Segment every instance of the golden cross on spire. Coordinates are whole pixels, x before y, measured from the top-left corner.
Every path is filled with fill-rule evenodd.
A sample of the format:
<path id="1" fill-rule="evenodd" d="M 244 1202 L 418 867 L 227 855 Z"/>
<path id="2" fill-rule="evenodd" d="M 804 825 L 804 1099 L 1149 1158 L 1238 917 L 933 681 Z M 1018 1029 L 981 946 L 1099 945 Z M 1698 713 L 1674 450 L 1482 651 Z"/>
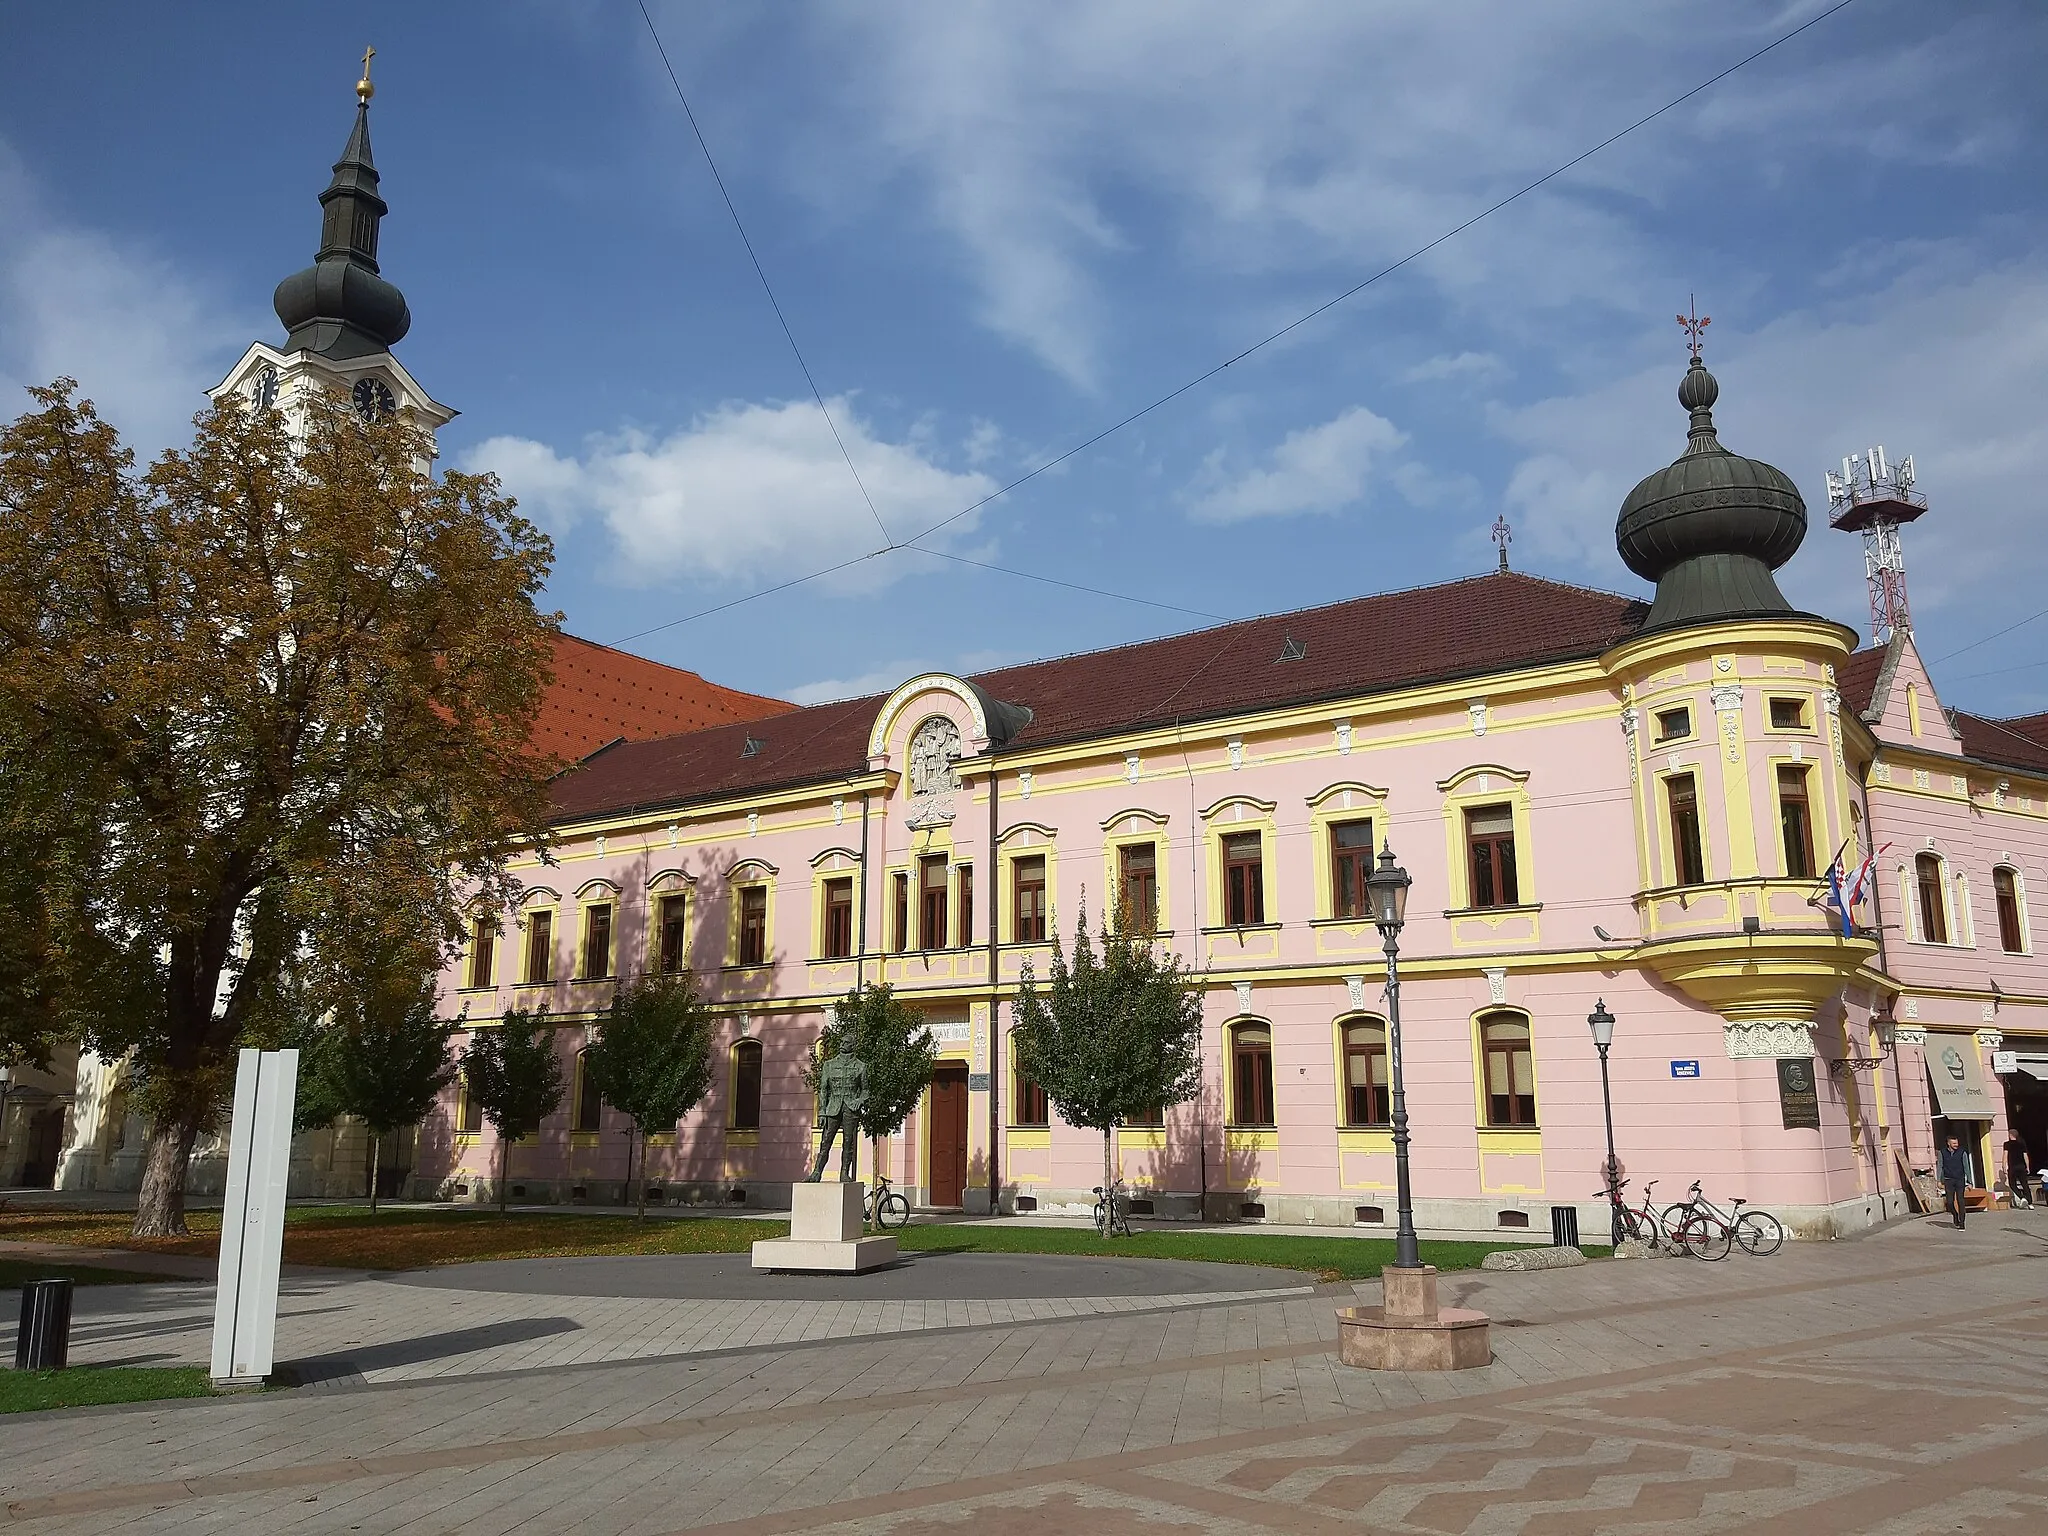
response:
<path id="1" fill-rule="evenodd" d="M 362 62 L 363 73 L 356 86 L 356 91 L 360 102 L 366 104 L 374 94 L 374 87 L 370 78 L 371 61 L 375 55 L 376 50 L 372 47 L 366 47 Z"/>
<path id="2" fill-rule="evenodd" d="M 1700 359 L 1702 335 L 1711 322 L 1710 317 L 1698 317 L 1696 313 L 1696 300 L 1689 294 L 1689 314 L 1678 314 L 1676 320 L 1689 336 L 1689 349 L 1694 361 Z"/>

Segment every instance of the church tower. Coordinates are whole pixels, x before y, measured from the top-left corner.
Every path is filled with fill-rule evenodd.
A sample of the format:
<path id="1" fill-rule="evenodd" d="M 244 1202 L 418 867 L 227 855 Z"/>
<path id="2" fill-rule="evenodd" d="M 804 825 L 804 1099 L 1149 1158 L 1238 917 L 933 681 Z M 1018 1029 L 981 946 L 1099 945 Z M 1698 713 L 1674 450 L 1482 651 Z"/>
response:
<path id="1" fill-rule="evenodd" d="M 328 187 L 320 196 L 323 213 L 320 244 L 312 265 L 285 278 L 275 289 L 274 307 L 288 334 L 281 346 L 255 342 L 209 395 L 214 400 L 235 392 L 261 405 L 293 410 L 293 401 L 309 391 L 340 389 L 365 413 L 407 412 L 432 432 L 458 413 L 432 399 L 395 358 L 390 349 L 408 333 L 411 317 L 402 292 L 381 275 L 377 254 L 381 221 L 387 210 L 371 151 L 368 114 L 374 88 L 369 77 L 374 50 L 366 50 L 354 124 Z"/>

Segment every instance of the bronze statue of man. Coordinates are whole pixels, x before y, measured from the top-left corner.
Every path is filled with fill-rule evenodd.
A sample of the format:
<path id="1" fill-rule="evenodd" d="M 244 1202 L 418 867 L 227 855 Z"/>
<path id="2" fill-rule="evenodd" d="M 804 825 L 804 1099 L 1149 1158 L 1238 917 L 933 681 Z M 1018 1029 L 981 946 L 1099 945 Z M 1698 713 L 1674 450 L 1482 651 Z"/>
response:
<path id="1" fill-rule="evenodd" d="M 864 1063 L 840 1045 L 822 1067 L 819 1080 L 820 1142 L 816 1160 L 805 1181 L 819 1182 L 836 1137 L 841 1143 L 841 1182 L 852 1182 L 856 1179 L 861 1115 L 868 1098 L 867 1073 Z"/>

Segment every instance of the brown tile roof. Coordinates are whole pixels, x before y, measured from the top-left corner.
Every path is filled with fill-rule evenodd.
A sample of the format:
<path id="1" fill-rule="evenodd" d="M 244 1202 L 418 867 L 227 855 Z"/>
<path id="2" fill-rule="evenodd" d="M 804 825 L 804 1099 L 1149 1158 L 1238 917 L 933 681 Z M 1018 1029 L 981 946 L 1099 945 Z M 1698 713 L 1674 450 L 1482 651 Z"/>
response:
<path id="1" fill-rule="evenodd" d="M 789 712 L 791 704 L 712 684 L 694 672 L 665 665 L 566 634 L 557 636 L 553 656 L 554 681 L 544 698 L 531 739 L 538 750 L 573 761 L 616 739 L 641 740 L 733 722 L 749 721 Z"/>
<path id="2" fill-rule="evenodd" d="M 1384 594 L 985 673 L 970 679 L 993 697 L 1030 708 L 1034 717 L 1007 745 L 1012 750 L 1097 738 L 1126 730 L 1306 704 L 1598 655 L 1636 630 L 1648 606 L 1638 600 L 1514 573 L 1496 572 L 1452 583 Z M 557 780 L 554 806 L 562 819 L 665 806 L 826 781 L 866 771 L 866 738 L 883 695 L 804 708 L 751 726 L 734 725 L 617 746 Z M 1300 650 L 1298 659 L 1280 660 L 1285 649 Z"/>
<path id="3" fill-rule="evenodd" d="M 1838 686 L 1844 702 L 1859 718 L 1868 711 L 1888 654 L 1886 647 L 1869 647 L 1855 652 L 1845 659 L 1838 671 Z"/>
<path id="4" fill-rule="evenodd" d="M 1999 720 L 1958 711 L 1956 717 L 1965 755 L 1985 762 L 2013 767 L 2039 774 L 2048 774 L 2048 714 Z"/>

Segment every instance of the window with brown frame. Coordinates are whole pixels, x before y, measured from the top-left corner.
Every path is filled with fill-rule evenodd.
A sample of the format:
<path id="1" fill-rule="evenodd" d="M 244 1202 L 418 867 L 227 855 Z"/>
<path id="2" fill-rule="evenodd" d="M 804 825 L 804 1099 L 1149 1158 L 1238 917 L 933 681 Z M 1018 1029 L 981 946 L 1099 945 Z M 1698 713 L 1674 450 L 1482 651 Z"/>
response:
<path id="1" fill-rule="evenodd" d="M 1275 1124 L 1273 1061 L 1271 1029 L 1263 1024 L 1241 1024 L 1233 1027 L 1231 1034 L 1233 1068 L 1232 1125 L 1269 1127 Z"/>
<path id="2" fill-rule="evenodd" d="M 614 908 L 610 903 L 587 906 L 585 913 L 582 978 L 603 979 L 612 975 L 612 941 Z"/>
<path id="3" fill-rule="evenodd" d="M 1530 1023 L 1523 1015 L 1495 1012 L 1481 1017 L 1480 1028 L 1488 1126 L 1520 1126 L 1536 1124 L 1536 1103 Z"/>
<path id="4" fill-rule="evenodd" d="M 1705 882 L 1705 862 L 1697 799 L 1696 780 L 1692 774 L 1679 774 L 1665 779 L 1665 790 L 1672 841 L 1675 880 L 1678 885 L 1697 885 Z"/>
<path id="5" fill-rule="evenodd" d="M 2024 949 L 2024 935 L 2019 902 L 2016 872 L 2006 867 L 1994 868 L 1993 879 L 1999 926 L 2001 949 L 2008 953 L 2021 953 Z"/>
<path id="6" fill-rule="evenodd" d="M 1334 823 L 1330 830 L 1330 849 L 1332 880 L 1331 897 L 1331 916 L 1339 918 L 1369 918 L 1371 913 L 1366 882 L 1372 870 L 1374 844 L 1372 821 L 1366 819 Z"/>
<path id="7" fill-rule="evenodd" d="M 765 963 L 767 956 L 767 914 L 768 892 L 766 885 L 747 885 L 739 889 L 739 930 L 738 963 L 742 965 L 757 965 Z"/>
<path id="8" fill-rule="evenodd" d="M 465 1077 L 459 1082 L 456 1130 L 461 1134 L 476 1134 L 481 1131 L 483 1120 L 481 1102 L 470 1089 Z"/>
<path id="9" fill-rule="evenodd" d="M 1519 889 L 1512 808 L 1507 804 L 1469 808 L 1465 814 L 1471 880 L 1470 905 L 1475 908 L 1518 905 Z"/>
<path id="10" fill-rule="evenodd" d="M 947 942 L 948 876 L 948 862 L 944 855 L 923 857 L 919 862 L 920 896 L 919 949 L 934 950 L 944 948 Z"/>
<path id="11" fill-rule="evenodd" d="M 1266 921 L 1263 888 L 1263 836 L 1257 832 L 1226 834 L 1222 840 L 1224 872 L 1225 918 L 1227 926 L 1238 927 L 1262 924 Z"/>
<path id="12" fill-rule="evenodd" d="M 587 1049 L 578 1053 L 576 1082 L 577 1092 L 571 1126 L 572 1131 L 590 1133 L 600 1131 L 602 1099 L 596 1078 L 589 1065 L 589 1053 Z"/>
<path id="13" fill-rule="evenodd" d="M 1364 1020 L 1344 1026 L 1345 1124 L 1356 1127 L 1372 1127 L 1390 1124 L 1391 1111 L 1388 1045 L 1386 1025 L 1378 1020 Z"/>
<path id="14" fill-rule="evenodd" d="M 849 876 L 826 881 L 824 891 L 823 953 L 826 958 L 847 958 L 853 954 L 854 916 L 853 905 L 853 879 Z"/>
<path id="15" fill-rule="evenodd" d="M 1812 879 L 1815 871 L 1808 789 L 1808 770 L 1803 767 L 1781 765 L 1776 769 L 1782 839 L 1787 879 Z"/>
<path id="16" fill-rule="evenodd" d="M 732 1071 L 733 1092 L 729 1128 L 736 1130 L 759 1130 L 761 1123 L 763 1065 L 763 1047 L 758 1040 L 742 1039 L 733 1046 Z"/>
<path id="17" fill-rule="evenodd" d="M 1146 842 L 1122 846 L 1118 850 L 1121 923 L 1126 932 L 1139 935 L 1151 935 L 1158 928 L 1157 843 Z"/>
<path id="18" fill-rule="evenodd" d="M 657 968 L 663 974 L 678 974 L 685 968 L 686 898 L 683 894 L 668 894 L 660 898 L 658 910 L 658 933 Z"/>
<path id="19" fill-rule="evenodd" d="M 956 880 L 958 896 L 957 931 L 957 946 L 964 949 L 972 946 L 974 942 L 974 874 L 971 866 L 962 865 L 957 868 Z"/>
<path id="20" fill-rule="evenodd" d="M 1943 944 L 1948 943 L 1941 860 L 1931 852 L 1917 855 L 1915 862 L 1921 921 L 1921 937 L 1925 942 Z"/>
<path id="21" fill-rule="evenodd" d="M 1020 857 L 1013 861 L 1013 943 L 1043 942 L 1046 938 L 1046 859 L 1042 856 Z"/>
<path id="22" fill-rule="evenodd" d="M 535 911 L 529 914 L 526 950 L 525 981 L 529 984 L 541 984 L 553 981 L 554 951 L 552 926 L 553 914 L 548 911 Z"/>
<path id="23" fill-rule="evenodd" d="M 488 988 L 494 985 L 495 948 L 497 933 L 496 917 L 479 917 L 473 920 L 471 949 L 467 985 L 471 988 Z"/>
<path id="24" fill-rule="evenodd" d="M 1693 733 L 1690 706 L 1680 706 L 1660 711 L 1656 714 L 1657 742 L 1661 743 L 1688 738 Z"/>
<path id="25" fill-rule="evenodd" d="M 899 871 L 893 877 L 892 929 L 893 949 L 897 953 L 907 952 L 910 946 L 909 914 L 910 910 L 909 885 L 909 874 Z"/>
<path id="26" fill-rule="evenodd" d="M 1164 1105 L 1156 1105 L 1135 1111 L 1122 1123 L 1126 1126 L 1138 1129 L 1163 1129 L 1165 1120 Z"/>
<path id="27" fill-rule="evenodd" d="M 1807 726 L 1807 713 L 1804 701 L 1791 698 L 1774 698 L 1769 701 L 1769 717 L 1771 727 L 1776 730 L 1804 730 Z"/>
<path id="28" fill-rule="evenodd" d="M 1012 1100 L 1012 1125 L 1029 1127 L 1049 1125 L 1050 1112 L 1048 1095 L 1041 1085 L 1020 1073 L 1015 1073 Z"/>

